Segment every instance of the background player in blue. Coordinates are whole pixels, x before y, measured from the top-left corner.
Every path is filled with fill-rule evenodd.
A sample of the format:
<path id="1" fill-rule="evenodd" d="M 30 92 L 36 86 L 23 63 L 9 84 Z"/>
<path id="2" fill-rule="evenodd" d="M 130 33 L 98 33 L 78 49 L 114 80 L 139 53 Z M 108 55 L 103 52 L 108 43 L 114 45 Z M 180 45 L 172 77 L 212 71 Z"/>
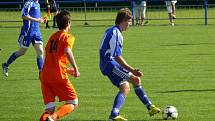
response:
<path id="1" fill-rule="evenodd" d="M 121 108 L 125 101 L 126 97 L 128 94 L 130 90 L 129 83 L 131 83 L 132 84 L 136 94 L 142 102 L 144 104 L 145 104 L 148 110 L 150 116 L 152 116 L 160 112 L 160 109 L 156 107 L 151 102 L 147 95 L 144 91 L 141 85 L 141 81 L 140 78 L 143 74 L 142 72 L 137 69 L 134 68 L 127 64 L 127 62 L 123 59 L 122 55 L 123 41 L 122 33 L 120 32 L 126 31 L 129 27 L 130 22 L 131 24 L 131 17 L 132 19 L 131 11 L 127 8 L 124 8 L 120 9 L 117 15 L 115 22 L 115 26 L 111 27 L 106 30 L 100 45 L 100 68 L 101 72 L 111 80 L 112 84 L 119 88 L 119 91 L 115 98 L 112 110 L 110 115 L 109 120 L 119 120 L 126 121 L 127 119 L 119 115 L 120 111 Z"/>
<path id="2" fill-rule="evenodd" d="M 2 64 L 3 72 L 5 76 L 8 76 L 8 70 L 9 65 L 13 62 L 19 57 L 25 54 L 27 50 L 31 43 L 34 47 L 36 51 L 37 55 L 37 64 L 39 71 L 42 69 L 43 63 L 43 44 L 40 31 L 39 24 L 41 23 L 45 23 L 46 21 L 46 19 L 41 18 L 40 15 L 40 5 L 38 0 L 26 0 L 23 8 L 22 11 L 23 27 L 22 25 L 20 36 L 19 34 L 18 42 L 20 47 L 17 51 L 13 52 L 6 62 Z"/>

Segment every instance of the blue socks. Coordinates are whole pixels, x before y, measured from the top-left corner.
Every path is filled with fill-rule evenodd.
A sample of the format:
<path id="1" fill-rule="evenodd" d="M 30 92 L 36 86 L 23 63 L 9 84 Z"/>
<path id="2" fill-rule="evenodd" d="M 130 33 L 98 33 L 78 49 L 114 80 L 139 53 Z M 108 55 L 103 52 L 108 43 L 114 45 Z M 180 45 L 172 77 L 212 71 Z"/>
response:
<path id="1" fill-rule="evenodd" d="M 120 110 L 125 101 L 125 97 L 126 98 L 124 94 L 120 92 L 119 92 L 115 98 L 115 99 L 111 113 L 110 117 L 111 116 L 113 118 L 119 115 Z"/>
<path id="2" fill-rule="evenodd" d="M 37 56 L 37 62 L 38 70 L 41 71 L 43 66 L 44 61 L 42 56 Z"/>
<path id="3" fill-rule="evenodd" d="M 9 58 L 6 63 L 6 66 L 8 66 L 12 63 L 19 57 L 21 57 L 17 55 L 15 51 L 13 54 L 12 52 L 12 54 Z M 41 71 L 43 66 L 44 61 L 42 56 L 37 56 L 37 62 L 38 70 Z"/>
<path id="4" fill-rule="evenodd" d="M 138 86 L 134 87 L 134 89 L 136 94 L 144 105 L 146 105 L 147 109 L 149 110 L 149 109 L 152 104 L 150 100 L 147 96 L 147 95 L 142 88 L 142 86 Z"/>
<path id="5" fill-rule="evenodd" d="M 123 93 L 119 92 L 116 96 L 114 102 L 110 117 L 113 118 L 119 115 L 120 110 L 125 101 L 126 97 Z M 138 86 L 134 87 L 134 89 L 136 94 L 144 105 L 146 105 L 147 109 L 149 110 L 151 105 L 152 105 L 151 101 L 150 100 L 147 96 L 147 95 L 142 88 L 142 86 Z"/>
<path id="6" fill-rule="evenodd" d="M 15 52 L 13 53 L 12 54 L 9 58 L 6 63 L 7 65 L 8 66 L 20 56 L 17 56 L 16 52 Z"/>

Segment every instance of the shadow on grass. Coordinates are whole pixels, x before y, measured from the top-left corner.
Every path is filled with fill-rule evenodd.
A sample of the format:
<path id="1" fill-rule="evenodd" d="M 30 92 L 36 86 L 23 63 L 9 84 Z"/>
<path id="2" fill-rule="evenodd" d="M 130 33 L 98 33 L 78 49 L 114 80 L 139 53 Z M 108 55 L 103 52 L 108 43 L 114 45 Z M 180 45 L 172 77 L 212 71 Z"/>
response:
<path id="1" fill-rule="evenodd" d="M 210 54 L 204 53 L 200 53 L 198 54 L 190 54 L 188 55 L 199 56 L 206 56 L 215 55 L 215 54 Z"/>
<path id="2" fill-rule="evenodd" d="M 73 119 L 75 120 L 61 120 L 64 121 L 108 121 L 106 120 L 77 120 Z M 131 121 L 162 121 L 164 119 L 152 119 L 150 120 L 128 120 Z"/>
<path id="3" fill-rule="evenodd" d="M 199 45 L 208 45 L 215 44 L 215 43 L 179 43 L 177 44 L 172 44 L 160 45 L 161 46 L 186 46 Z"/>
<path id="4" fill-rule="evenodd" d="M 156 93 L 174 93 L 187 92 L 215 92 L 215 89 L 204 89 L 198 90 L 191 89 L 187 90 L 180 90 L 166 91 L 161 91 Z"/>

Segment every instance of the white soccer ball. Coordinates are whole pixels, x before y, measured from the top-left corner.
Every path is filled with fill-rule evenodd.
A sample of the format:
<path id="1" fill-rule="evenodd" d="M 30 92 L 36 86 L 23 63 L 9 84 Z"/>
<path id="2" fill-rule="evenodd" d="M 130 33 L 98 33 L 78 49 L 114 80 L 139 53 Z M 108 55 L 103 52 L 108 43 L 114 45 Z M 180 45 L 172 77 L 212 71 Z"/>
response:
<path id="1" fill-rule="evenodd" d="M 177 119 L 178 115 L 178 113 L 177 109 L 173 106 L 166 106 L 163 111 L 162 114 L 163 119 L 167 120 L 170 119 Z"/>

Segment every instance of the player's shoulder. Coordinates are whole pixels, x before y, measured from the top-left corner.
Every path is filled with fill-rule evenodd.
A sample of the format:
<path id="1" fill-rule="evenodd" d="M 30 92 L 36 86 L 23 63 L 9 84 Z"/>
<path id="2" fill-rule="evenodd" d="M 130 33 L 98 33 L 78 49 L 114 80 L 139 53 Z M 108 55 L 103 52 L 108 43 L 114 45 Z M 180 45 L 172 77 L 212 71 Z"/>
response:
<path id="1" fill-rule="evenodd" d="M 70 41 L 73 40 L 71 41 L 75 40 L 75 39 L 74 35 L 66 32 L 61 32 L 61 35 L 60 36 L 62 37 L 62 41 L 67 41 L 65 42 Z"/>
<path id="2" fill-rule="evenodd" d="M 23 3 L 28 4 L 36 1 L 33 0 L 25 0 L 25 2 Z"/>
<path id="3" fill-rule="evenodd" d="M 31 7 L 31 6 L 34 1 L 32 0 L 25 0 L 24 7 L 24 8 L 28 8 Z"/>
<path id="4" fill-rule="evenodd" d="M 26 3 L 27 2 L 34 2 L 34 0 L 25 0 L 24 2 Z"/>
<path id="5" fill-rule="evenodd" d="M 70 33 L 66 32 L 63 32 L 61 33 L 64 37 L 69 38 L 74 38 L 74 35 Z"/>
<path id="6" fill-rule="evenodd" d="M 115 34 L 117 36 L 122 34 L 120 34 L 121 32 L 119 26 L 114 26 L 112 31 L 114 36 Z"/>
<path id="7" fill-rule="evenodd" d="M 49 38 L 49 41 L 54 40 L 58 40 L 59 39 L 59 35 L 60 35 L 59 31 L 55 31 L 57 32 L 52 33 Z"/>
<path id="8" fill-rule="evenodd" d="M 117 26 L 113 26 L 109 28 L 106 30 L 107 35 L 108 34 L 112 34 L 117 32 L 118 30 L 119 32 L 119 28 Z"/>

